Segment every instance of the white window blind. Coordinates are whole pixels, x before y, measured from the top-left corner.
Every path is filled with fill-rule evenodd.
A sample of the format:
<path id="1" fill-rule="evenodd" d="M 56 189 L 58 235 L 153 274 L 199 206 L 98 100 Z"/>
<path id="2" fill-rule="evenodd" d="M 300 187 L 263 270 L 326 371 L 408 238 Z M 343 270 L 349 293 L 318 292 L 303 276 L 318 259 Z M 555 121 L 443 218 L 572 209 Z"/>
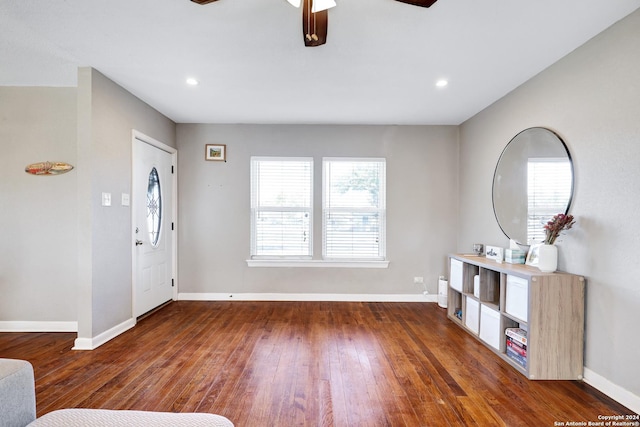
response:
<path id="1" fill-rule="evenodd" d="M 386 222 L 386 159 L 369 159 L 325 158 L 323 162 L 323 258 L 328 259 L 385 260 Z"/>
<path id="2" fill-rule="evenodd" d="M 252 238 L 251 251 L 252 258 L 310 258 L 312 254 L 312 241 L 311 236 L 312 218 L 313 158 L 283 158 L 253 157 L 251 163 L 251 202 Z"/>
<path id="3" fill-rule="evenodd" d="M 566 213 L 572 190 L 572 168 L 569 159 L 543 158 L 529 158 L 528 163 L 528 174 L 527 178 L 528 190 L 528 211 L 527 236 L 529 244 L 542 242 L 545 238 L 544 226 L 555 214 Z"/>

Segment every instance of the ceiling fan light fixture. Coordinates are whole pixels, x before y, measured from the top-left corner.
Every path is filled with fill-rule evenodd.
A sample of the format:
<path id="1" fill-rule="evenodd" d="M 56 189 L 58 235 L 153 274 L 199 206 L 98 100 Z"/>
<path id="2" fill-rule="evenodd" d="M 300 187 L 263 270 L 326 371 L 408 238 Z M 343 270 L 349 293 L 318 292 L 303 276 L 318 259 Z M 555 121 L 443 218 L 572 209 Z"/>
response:
<path id="1" fill-rule="evenodd" d="M 312 3 L 312 13 L 315 13 L 329 9 L 338 5 L 336 3 L 334 0 L 313 0 Z"/>
<path id="2" fill-rule="evenodd" d="M 287 0 L 290 4 L 297 8 L 299 8 L 301 4 L 301 0 Z"/>

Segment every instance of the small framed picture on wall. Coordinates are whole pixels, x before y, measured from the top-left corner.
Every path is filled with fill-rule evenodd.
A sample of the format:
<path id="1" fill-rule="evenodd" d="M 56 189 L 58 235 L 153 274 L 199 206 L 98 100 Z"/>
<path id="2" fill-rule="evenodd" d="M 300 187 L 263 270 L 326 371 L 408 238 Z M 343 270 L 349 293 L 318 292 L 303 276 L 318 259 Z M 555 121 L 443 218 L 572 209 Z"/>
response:
<path id="1" fill-rule="evenodd" d="M 210 161 L 222 161 L 226 162 L 226 144 L 205 144 L 205 160 Z"/>

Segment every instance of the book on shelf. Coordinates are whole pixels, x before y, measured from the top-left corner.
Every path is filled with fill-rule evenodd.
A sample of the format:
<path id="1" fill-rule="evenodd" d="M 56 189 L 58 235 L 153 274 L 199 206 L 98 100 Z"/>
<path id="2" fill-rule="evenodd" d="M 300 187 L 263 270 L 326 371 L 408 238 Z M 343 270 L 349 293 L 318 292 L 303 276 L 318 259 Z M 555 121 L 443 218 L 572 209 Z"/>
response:
<path id="1" fill-rule="evenodd" d="M 526 368 L 527 364 L 527 360 L 526 356 L 524 356 L 518 353 L 511 347 L 507 347 L 506 350 L 506 354 L 510 359 L 514 361 L 521 366 L 525 368 Z"/>
<path id="2" fill-rule="evenodd" d="M 527 353 L 527 349 L 526 346 L 512 339 L 510 338 L 512 337 L 507 337 L 506 343 L 507 347 L 508 348 L 521 355 L 525 357 L 526 357 Z"/>
<path id="3" fill-rule="evenodd" d="M 510 337 L 506 337 L 507 344 L 509 345 L 516 346 L 526 351 L 527 347 L 528 346 Z"/>
<path id="4" fill-rule="evenodd" d="M 527 344 L 527 331 L 524 330 L 520 328 L 506 328 L 505 332 L 506 336 L 512 338 L 512 339 L 521 343 L 526 346 Z"/>

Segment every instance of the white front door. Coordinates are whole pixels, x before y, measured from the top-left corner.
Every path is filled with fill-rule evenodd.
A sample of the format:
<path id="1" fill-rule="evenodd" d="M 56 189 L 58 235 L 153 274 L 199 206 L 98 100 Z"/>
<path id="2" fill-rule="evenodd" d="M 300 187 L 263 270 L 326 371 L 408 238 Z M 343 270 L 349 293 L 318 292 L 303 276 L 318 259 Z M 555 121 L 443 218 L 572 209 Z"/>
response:
<path id="1" fill-rule="evenodd" d="M 174 295 L 172 282 L 173 266 L 173 197 L 172 154 L 134 137 L 133 145 L 132 219 L 134 252 L 133 257 L 133 316 L 137 317 L 172 299 Z"/>

